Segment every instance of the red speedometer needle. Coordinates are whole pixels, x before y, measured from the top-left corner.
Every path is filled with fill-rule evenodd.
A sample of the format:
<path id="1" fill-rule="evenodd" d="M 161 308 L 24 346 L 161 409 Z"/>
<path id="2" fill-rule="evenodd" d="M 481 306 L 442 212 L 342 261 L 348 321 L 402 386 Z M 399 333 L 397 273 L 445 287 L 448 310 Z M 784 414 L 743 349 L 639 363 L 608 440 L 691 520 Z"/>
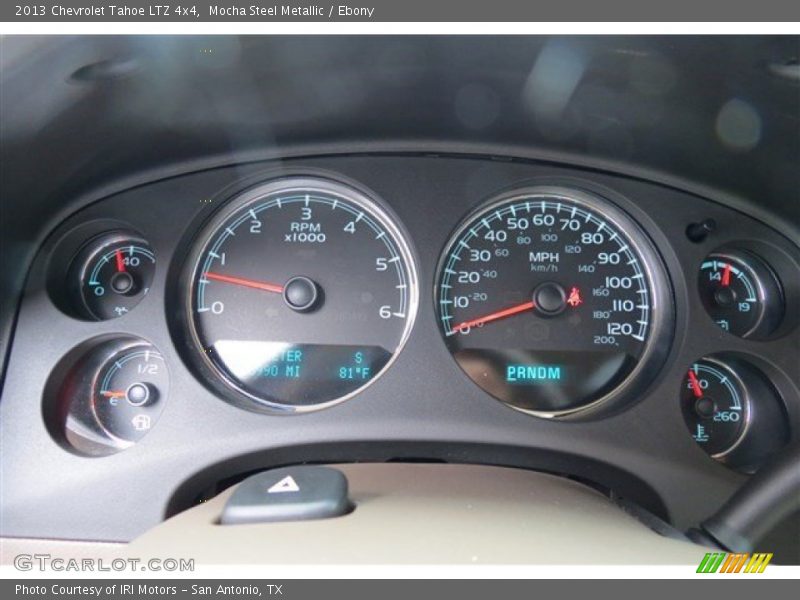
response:
<path id="1" fill-rule="evenodd" d="M 731 265 L 727 263 L 724 268 L 722 277 L 721 282 L 722 286 L 726 287 L 730 285 Z"/>
<path id="2" fill-rule="evenodd" d="M 694 372 L 690 369 L 688 372 L 690 383 L 695 397 L 700 398 L 703 396 L 703 393 L 699 382 Z"/>
<path id="3" fill-rule="evenodd" d="M 116 267 L 118 272 L 125 272 L 125 268 L 124 261 L 121 250 L 117 249 L 115 253 L 116 261 Z"/>
<path id="4" fill-rule="evenodd" d="M 533 309 L 535 305 L 533 301 L 529 301 L 509 308 L 494 312 L 478 318 L 463 322 L 455 326 L 452 330 L 453 333 L 466 329 L 504 318 Z"/>
<path id="5" fill-rule="evenodd" d="M 122 391 L 103 391 L 102 390 L 101 395 L 108 398 L 117 398 L 124 397 L 126 396 L 126 392 Z"/>
<path id="6" fill-rule="evenodd" d="M 229 276 L 211 272 L 206 272 L 203 278 L 252 288 L 275 293 L 283 293 L 283 286 L 239 277 Z"/>

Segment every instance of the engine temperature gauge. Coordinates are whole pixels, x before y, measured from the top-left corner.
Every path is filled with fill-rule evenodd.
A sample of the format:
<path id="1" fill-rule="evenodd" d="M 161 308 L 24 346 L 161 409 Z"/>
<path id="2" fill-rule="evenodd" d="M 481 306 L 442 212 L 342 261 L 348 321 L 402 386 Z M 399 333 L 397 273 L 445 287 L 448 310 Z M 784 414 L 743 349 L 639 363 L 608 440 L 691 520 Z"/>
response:
<path id="1" fill-rule="evenodd" d="M 77 286 L 77 295 L 80 312 L 94 320 L 105 320 L 122 316 L 136 306 L 148 292 L 155 272 L 155 255 L 145 241 L 138 237 L 121 233 L 113 233 L 101 236 L 88 243 L 78 255 L 73 264 L 72 275 L 73 286 Z"/>
<path id="2" fill-rule="evenodd" d="M 694 440 L 709 454 L 716 458 L 730 451 L 739 441 L 749 418 L 750 410 L 743 386 L 737 375 L 721 363 L 705 359 L 695 363 L 689 368 L 682 394 L 681 403 L 685 420 Z"/>
<path id="3" fill-rule="evenodd" d="M 730 467 L 747 472 L 755 470 L 767 456 L 779 450 L 788 440 L 788 423 L 782 401 L 775 388 L 764 374 L 748 361 L 733 355 L 709 356 L 697 361 L 689 367 L 684 377 L 680 396 L 681 408 L 686 425 L 692 438 L 708 455 Z"/>
<path id="4" fill-rule="evenodd" d="M 702 301 L 708 313 L 721 328 L 742 338 L 757 338 L 766 336 L 773 332 L 783 316 L 784 306 L 783 296 L 779 283 L 769 267 L 759 258 L 745 251 L 735 250 L 711 253 L 701 265 L 698 285 Z"/>

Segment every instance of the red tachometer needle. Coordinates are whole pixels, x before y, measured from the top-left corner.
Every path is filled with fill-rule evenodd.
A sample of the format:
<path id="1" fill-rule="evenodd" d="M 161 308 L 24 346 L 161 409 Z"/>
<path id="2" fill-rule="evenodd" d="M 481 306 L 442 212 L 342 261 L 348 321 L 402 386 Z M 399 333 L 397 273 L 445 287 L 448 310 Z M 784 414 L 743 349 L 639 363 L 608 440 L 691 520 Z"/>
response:
<path id="1" fill-rule="evenodd" d="M 730 285 L 731 265 L 727 263 L 724 268 L 722 277 L 721 282 L 722 286 L 726 287 Z"/>
<path id="2" fill-rule="evenodd" d="M 124 397 L 126 396 L 126 392 L 122 391 L 102 391 L 101 393 L 104 397 L 113 398 L 117 398 Z"/>
<path id="3" fill-rule="evenodd" d="M 703 393 L 699 382 L 694 372 L 690 369 L 688 372 L 690 383 L 695 397 L 700 398 L 703 396 Z"/>
<path id="4" fill-rule="evenodd" d="M 116 250 L 115 254 L 116 260 L 116 267 L 118 272 L 125 272 L 125 268 L 124 261 L 121 250 Z"/>
<path id="5" fill-rule="evenodd" d="M 283 293 L 283 286 L 270 283 L 243 278 L 224 275 L 211 272 L 206 272 L 203 277 L 207 279 L 238 285 L 275 293 Z"/>
<path id="6" fill-rule="evenodd" d="M 530 301 L 505 309 L 468 321 L 463 322 L 453 327 L 452 332 L 455 333 L 459 331 L 511 316 L 533 309 L 535 305 L 533 301 Z"/>

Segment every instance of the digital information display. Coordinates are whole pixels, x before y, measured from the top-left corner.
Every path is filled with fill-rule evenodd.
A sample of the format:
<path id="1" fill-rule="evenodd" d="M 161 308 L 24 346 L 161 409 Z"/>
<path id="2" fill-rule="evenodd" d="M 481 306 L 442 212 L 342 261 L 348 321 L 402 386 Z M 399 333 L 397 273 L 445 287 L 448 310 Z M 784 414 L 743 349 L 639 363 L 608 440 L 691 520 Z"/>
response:
<path id="1" fill-rule="evenodd" d="M 480 387 L 494 396 L 521 408 L 545 408 L 555 411 L 573 409 L 577 399 L 598 398 L 612 389 L 619 381 L 626 368 L 635 361 L 632 356 L 624 352 L 606 351 L 552 351 L 525 349 L 470 348 L 457 351 L 455 357 L 459 365 Z"/>
<path id="2" fill-rule="evenodd" d="M 382 370 L 393 355 L 381 346 L 314 344 L 229 340 L 221 340 L 215 344 L 212 350 L 220 361 L 228 367 L 230 377 L 245 391 L 256 396 L 280 399 L 291 397 L 299 404 L 316 404 L 319 399 L 346 395 L 362 386 Z"/>

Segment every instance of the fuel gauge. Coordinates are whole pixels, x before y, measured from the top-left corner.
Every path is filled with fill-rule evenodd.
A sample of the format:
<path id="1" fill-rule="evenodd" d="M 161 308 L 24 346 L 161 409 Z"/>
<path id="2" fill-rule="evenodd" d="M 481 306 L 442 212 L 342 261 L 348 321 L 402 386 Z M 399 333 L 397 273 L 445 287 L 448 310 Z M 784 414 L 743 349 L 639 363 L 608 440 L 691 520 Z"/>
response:
<path id="1" fill-rule="evenodd" d="M 163 355 L 151 344 L 143 339 L 129 336 L 110 337 L 104 336 L 80 345 L 67 354 L 52 374 L 45 393 L 46 403 L 46 420 L 53 436 L 81 454 L 91 456 L 107 456 L 133 446 L 154 428 L 166 405 L 169 389 L 169 374 Z"/>
<path id="2" fill-rule="evenodd" d="M 701 265 L 698 283 L 701 299 L 706 310 L 719 327 L 739 337 L 756 339 L 765 337 L 774 331 L 779 324 L 784 312 L 784 303 L 782 290 L 776 277 L 768 265 L 757 256 L 742 250 L 731 250 L 710 254 Z"/>
<path id="3" fill-rule="evenodd" d="M 162 355 L 149 345 L 134 345 L 119 350 L 101 366 L 95 379 L 92 392 L 92 409 L 98 424 L 111 437 L 126 443 L 136 442 L 150 430 L 163 409 L 163 400 L 166 396 L 168 385 L 167 373 Z"/>

